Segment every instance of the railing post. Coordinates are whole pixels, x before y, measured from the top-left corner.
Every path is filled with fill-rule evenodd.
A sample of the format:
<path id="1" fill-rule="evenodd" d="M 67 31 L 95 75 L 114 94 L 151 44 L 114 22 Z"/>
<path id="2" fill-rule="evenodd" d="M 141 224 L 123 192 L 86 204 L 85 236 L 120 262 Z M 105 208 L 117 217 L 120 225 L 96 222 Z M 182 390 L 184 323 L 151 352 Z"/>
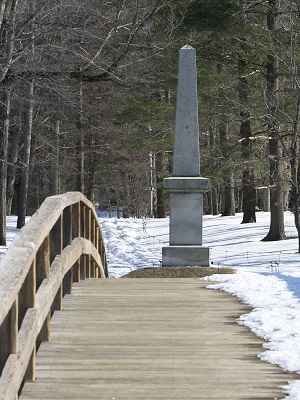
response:
<path id="1" fill-rule="evenodd" d="M 94 261 L 90 255 L 91 270 L 91 278 L 96 278 L 96 265 Z"/>
<path id="2" fill-rule="evenodd" d="M 21 317 L 19 322 L 19 326 L 20 326 L 25 315 L 27 310 L 35 307 L 36 289 L 36 285 L 37 281 L 36 276 L 36 258 L 32 264 L 22 289 L 19 295 L 19 306 L 23 305 L 22 306 L 21 311 Z M 34 348 L 25 376 L 25 381 L 35 381 L 35 348 Z M 19 312 L 20 315 L 20 309 Z"/>
<path id="3" fill-rule="evenodd" d="M 16 354 L 18 350 L 18 300 L 16 300 L 7 316 L 3 322 L 0 327 L 0 375 L 8 357 L 11 354 Z"/>
<path id="4" fill-rule="evenodd" d="M 65 296 L 67 294 L 71 294 L 73 282 L 73 268 L 71 268 L 66 274 L 63 280 L 63 296 Z"/>
<path id="5" fill-rule="evenodd" d="M 55 297 L 54 300 L 52 307 L 52 313 L 54 313 L 54 311 L 61 311 L 62 309 L 62 300 L 63 296 L 62 289 L 62 284 L 59 288 Z"/>
<path id="6" fill-rule="evenodd" d="M 85 206 L 85 237 L 87 240 L 91 240 L 91 209 Z M 91 278 L 91 257 L 90 255 L 86 255 L 84 256 L 85 260 L 86 272 L 86 276 L 87 278 Z"/>
<path id="7" fill-rule="evenodd" d="M 63 246 L 63 220 L 62 216 L 60 216 L 55 224 L 52 229 L 49 236 L 50 240 L 50 263 L 51 265 L 53 261 L 56 256 L 61 254 L 61 253 Z"/>
<path id="8" fill-rule="evenodd" d="M 86 238 L 87 238 L 87 215 L 86 208 L 87 208 L 84 203 L 80 203 L 80 223 L 81 221 L 80 227 L 81 233 L 81 237 Z M 88 266 L 87 257 L 83 254 L 80 260 L 81 279 L 83 280 L 89 277 L 88 272 Z"/>
<path id="9" fill-rule="evenodd" d="M 27 310 L 35 307 L 36 285 L 36 260 L 34 260 L 30 268 L 27 276 L 19 293 L 18 300 L 18 327 L 20 328 L 25 315 Z"/>
<path id="10" fill-rule="evenodd" d="M 64 208 L 63 215 L 63 249 L 72 243 L 72 222 L 73 221 L 72 214 L 72 206 L 71 206 Z"/>
<path id="11" fill-rule="evenodd" d="M 95 243 L 96 233 L 96 221 L 95 217 L 93 213 L 91 213 L 92 217 L 91 235 L 91 240 L 95 247 L 96 247 L 96 241 Z"/>
<path id="12" fill-rule="evenodd" d="M 80 259 L 74 264 L 73 269 L 73 282 L 80 282 Z"/>
<path id="13" fill-rule="evenodd" d="M 48 278 L 50 270 L 50 242 L 49 237 L 46 237 L 43 243 L 37 253 L 36 260 L 37 287 L 38 288 L 41 284 L 44 279 Z M 39 335 L 38 340 L 37 346 L 39 346 L 41 342 L 49 341 L 50 335 L 50 319 L 51 317 L 49 313 L 43 325 Z"/>
<path id="14" fill-rule="evenodd" d="M 10 312 L 10 348 L 11 346 L 10 353 L 15 355 L 18 351 L 18 298 L 14 303 Z"/>
<path id="15" fill-rule="evenodd" d="M 80 203 L 80 223 L 81 237 L 85 238 L 86 236 L 86 214 L 85 209 L 86 207 L 84 203 Z"/>
<path id="16" fill-rule="evenodd" d="M 58 219 L 57 221 L 50 232 L 49 239 L 50 237 L 50 263 L 52 264 L 53 261 L 56 256 L 61 254 L 63 246 L 63 216 L 61 215 Z M 61 285 L 57 293 L 52 306 L 52 313 L 58 310 L 62 310 L 62 285 Z"/>
<path id="17" fill-rule="evenodd" d="M 37 253 L 36 258 L 36 265 L 37 285 L 37 289 L 43 281 L 44 279 L 48 278 L 50 269 L 50 244 L 49 237 L 46 237 L 46 238 Z"/>
<path id="18" fill-rule="evenodd" d="M 35 381 L 36 377 L 35 369 L 36 361 L 36 348 L 35 346 L 31 355 L 30 359 L 25 376 L 25 381 L 29 381 L 31 382 Z"/>
<path id="19" fill-rule="evenodd" d="M 80 258 L 80 278 L 81 280 L 85 280 L 86 278 L 86 267 L 85 269 L 86 264 L 85 260 L 86 260 L 84 255 L 83 254 Z"/>
<path id="20" fill-rule="evenodd" d="M 80 202 L 75 204 L 72 207 L 72 237 L 73 239 L 81 236 L 80 229 L 80 223 L 81 225 L 80 216 L 80 210 L 81 212 Z"/>

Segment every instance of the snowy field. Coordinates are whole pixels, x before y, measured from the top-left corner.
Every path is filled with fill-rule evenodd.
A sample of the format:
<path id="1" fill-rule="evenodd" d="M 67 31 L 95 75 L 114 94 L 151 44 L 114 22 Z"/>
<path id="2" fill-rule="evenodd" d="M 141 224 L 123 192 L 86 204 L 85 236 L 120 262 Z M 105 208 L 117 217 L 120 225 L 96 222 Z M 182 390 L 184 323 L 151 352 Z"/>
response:
<path id="1" fill-rule="evenodd" d="M 298 242 L 292 214 L 287 212 L 285 216 L 285 226 L 288 239 L 280 242 L 261 242 L 262 238 L 267 234 L 269 226 L 269 213 L 257 213 L 257 224 L 241 224 L 241 214 L 233 217 L 204 216 L 204 245 L 211 248 L 211 261 L 214 266 L 229 266 L 237 269 L 238 273 L 231 275 L 216 275 L 207 279 L 210 288 L 227 291 L 253 307 L 253 311 L 240 317 L 239 323 L 246 325 L 259 336 L 265 339 L 264 351 L 258 355 L 263 360 L 280 365 L 283 369 L 293 372 L 300 373 L 300 256 L 297 252 Z M 110 277 L 115 278 L 122 276 L 135 269 L 161 265 L 161 247 L 168 245 L 168 219 L 100 219 L 106 246 Z M 300 400 L 300 382 L 294 381 L 286 388 L 289 394 L 285 399 L 292 400 Z M 14 217 L 8 217 L 8 245 L 12 241 L 16 233 L 15 225 L 16 221 Z M 7 249 L 0 247 L 0 259 Z"/>
<path id="2" fill-rule="evenodd" d="M 257 224 L 240 224 L 242 217 L 240 213 L 233 217 L 209 216 L 204 216 L 203 245 L 211 248 L 211 262 L 216 266 L 230 266 L 253 272 L 269 272 L 277 270 L 284 272 L 297 273 L 298 266 L 300 278 L 300 257 L 297 253 L 297 241 L 292 214 L 288 212 L 285 215 L 286 234 L 289 239 L 281 242 L 261 242 L 262 238 L 268 233 L 269 221 L 269 213 L 259 212 L 257 216 Z M 115 278 L 126 274 L 134 269 L 152 266 L 160 266 L 161 260 L 161 248 L 168 245 L 169 225 L 168 219 L 101 219 L 101 223 L 106 245 L 110 275 Z"/>

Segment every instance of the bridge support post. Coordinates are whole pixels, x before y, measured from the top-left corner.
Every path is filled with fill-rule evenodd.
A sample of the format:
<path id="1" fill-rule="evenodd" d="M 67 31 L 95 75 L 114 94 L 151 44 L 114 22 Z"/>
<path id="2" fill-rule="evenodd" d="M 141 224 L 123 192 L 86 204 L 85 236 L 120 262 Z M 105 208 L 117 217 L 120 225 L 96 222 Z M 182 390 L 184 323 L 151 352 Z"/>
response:
<path id="1" fill-rule="evenodd" d="M 34 349 L 31 355 L 30 359 L 25 376 L 25 381 L 27 381 L 32 382 L 36 380 L 36 371 L 35 373 L 36 367 L 35 369 L 36 361 L 36 347 L 34 347 Z"/>

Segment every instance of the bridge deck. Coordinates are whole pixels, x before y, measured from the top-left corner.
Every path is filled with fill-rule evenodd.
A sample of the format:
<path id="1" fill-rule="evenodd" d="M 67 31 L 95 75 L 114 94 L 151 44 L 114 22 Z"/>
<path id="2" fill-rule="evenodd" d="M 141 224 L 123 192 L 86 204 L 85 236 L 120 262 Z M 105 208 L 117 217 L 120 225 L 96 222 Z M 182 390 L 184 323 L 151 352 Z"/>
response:
<path id="1" fill-rule="evenodd" d="M 91 399 L 106 400 L 146 400 L 163 399 L 167 400 L 216 399 L 278 399 L 284 397 L 279 388 L 293 377 L 270 365 L 258 360 L 256 354 L 262 350 L 261 341 L 247 330 L 234 322 L 239 315 L 248 311 L 247 307 L 239 304 L 236 300 L 226 294 L 207 290 L 198 279 L 129 279 L 125 280 L 88 280 L 75 285 L 72 295 L 64 299 L 64 312 L 57 312 L 53 320 L 51 342 L 41 345 L 37 360 L 37 382 L 25 384 L 21 400 L 87 400 Z"/>

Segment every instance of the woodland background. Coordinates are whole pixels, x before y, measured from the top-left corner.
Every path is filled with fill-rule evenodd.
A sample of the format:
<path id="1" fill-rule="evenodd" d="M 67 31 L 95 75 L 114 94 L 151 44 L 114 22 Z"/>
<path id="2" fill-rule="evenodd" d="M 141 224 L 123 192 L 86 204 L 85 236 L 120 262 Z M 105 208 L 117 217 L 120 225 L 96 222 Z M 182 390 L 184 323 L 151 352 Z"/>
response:
<path id="1" fill-rule="evenodd" d="M 198 55 L 202 166 L 200 174 L 210 178 L 211 187 L 203 202 L 206 213 L 229 215 L 243 211 L 243 222 L 255 222 L 255 210 L 271 210 L 270 230 L 265 240 L 284 240 L 284 210 L 294 211 L 296 227 L 300 230 L 299 124 L 300 106 L 299 62 L 300 0 L 292 0 L 23 0 L 0 0 L 0 244 L 5 244 L 5 215 L 18 214 L 18 228 L 24 225 L 26 215 L 32 214 L 47 196 L 68 191 L 79 190 L 103 208 L 122 207 L 124 216 L 165 216 L 167 205 L 162 185 L 163 178 L 171 173 L 176 97 L 178 49 L 187 43 L 195 47 Z"/>

